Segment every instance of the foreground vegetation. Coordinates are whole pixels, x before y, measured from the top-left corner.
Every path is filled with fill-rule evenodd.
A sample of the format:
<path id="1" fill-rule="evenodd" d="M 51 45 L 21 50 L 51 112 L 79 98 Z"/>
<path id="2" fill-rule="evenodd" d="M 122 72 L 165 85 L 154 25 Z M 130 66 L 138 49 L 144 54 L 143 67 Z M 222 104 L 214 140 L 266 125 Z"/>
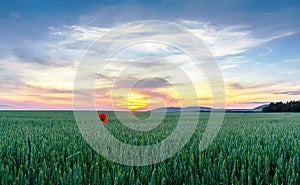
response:
<path id="1" fill-rule="evenodd" d="M 72 112 L 62 111 L 1 111 L 0 116 L 0 184 L 138 184 L 300 184 L 300 115 L 293 113 L 270 114 L 264 113 L 227 113 L 223 125 L 217 137 L 207 150 L 199 153 L 198 144 L 210 113 L 201 113 L 197 130 L 188 143 L 179 153 L 165 161 L 154 165 L 135 167 L 120 165 L 107 160 L 90 148 L 81 135 L 74 120 Z M 112 113 L 108 113 L 109 119 L 108 124 L 104 126 L 114 134 L 119 135 L 118 139 L 128 143 L 137 143 L 141 136 L 123 126 L 119 123 Z M 172 131 L 176 124 L 178 113 L 169 113 L 163 124 L 149 134 L 153 140 L 160 140 Z M 121 137 L 125 134 L 127 138 Z"/>

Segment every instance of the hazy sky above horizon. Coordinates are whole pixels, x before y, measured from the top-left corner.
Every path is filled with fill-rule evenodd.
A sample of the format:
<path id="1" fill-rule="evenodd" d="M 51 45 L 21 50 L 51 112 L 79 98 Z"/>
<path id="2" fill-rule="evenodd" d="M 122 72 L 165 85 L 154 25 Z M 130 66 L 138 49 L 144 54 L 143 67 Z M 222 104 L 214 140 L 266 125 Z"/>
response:
<path id="1" fill-rule="evenodd" d="M 95 40 L 119 26 L 133 21 L 154 20 L 169 21 L 182 26 L 201 39 L 211 52 L 219 66 L 222 73 L 226 89 L 226 107 L 231 108 L 252 108 L 270 102 L 296 100 L 300 100 L 300 1 L 241 1 L 237 0 L 221 1 L 131 1 L 82 1 L 54 1 L 50 0 L 38 1 L 0 1 L 0 109 L 72 109 L 72 95 L 74 78 L 81 60 L 87 49 Z M 150 102 L 155 106 L 182 106 L 196 105 L 209 106 L 211 102 L 211 96 L 208 90 L 209 86 L 203 80 L 203 76 L 197 76 L 197 71 L 184 56 L 176 54 L 173 49 L 163 45 L 153 44 L 146 44 L 127 49 L 118 57 L 123 59 L 127 55 L 134 53 L 140 57 L 148 52 L 159 53 L 171 61 L 177 61 L 190 77 L 196 79 L 193 84 L 198 88 L 197 99 L 193 102 L 188 92 L 180 98 L 187 100 L 179 103 L 179 97 L 174 86 L 187 87 L 191 84 L 178 78 L 172 77 L 172 69 L 168 73 L 166 62 L 152 61 L 157 65 L 149 68 L 142 64 L 134 64 L 135 73 L 127 73 L 120 77 L 115 69 L 121 69 L 125 64 L 120 60 L 116 60 L 110 67 L 108 64 L 106 73 L 101 74 L 95 85 L 97 95 L 96 99 L 97 109 L 111 109 L 111 100 L 112 88 L 114 84 L 114 104 L 117 109 L 129 108 L 133 109 L 146 108 Z M 138 69 L 156 71 L 162 70 L 166 72 L 158 78 L 159 72 L 153 76 L 143 78 Z M 136 88 L 131 92 L 126 91 L 124 84 L 138 82 Z M 163 98 L 165 102 L 160 99 L 150 100 L 155 97 Z"/>

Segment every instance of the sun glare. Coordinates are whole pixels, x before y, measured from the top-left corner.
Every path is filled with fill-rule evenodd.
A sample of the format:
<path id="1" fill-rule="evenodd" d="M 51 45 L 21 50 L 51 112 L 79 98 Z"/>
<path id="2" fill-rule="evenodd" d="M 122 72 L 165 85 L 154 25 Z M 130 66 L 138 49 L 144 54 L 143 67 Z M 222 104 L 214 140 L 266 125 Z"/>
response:
<path id="1" fill-rule="evenodd" d="M 127 108 L 131 111 L 133 112 L 139 110 L 144 109 L 148 106 L 149 102 L 149 98 L 145 95 L 138 93 L 134 92 L 130 92 L 128 95 Z"/>

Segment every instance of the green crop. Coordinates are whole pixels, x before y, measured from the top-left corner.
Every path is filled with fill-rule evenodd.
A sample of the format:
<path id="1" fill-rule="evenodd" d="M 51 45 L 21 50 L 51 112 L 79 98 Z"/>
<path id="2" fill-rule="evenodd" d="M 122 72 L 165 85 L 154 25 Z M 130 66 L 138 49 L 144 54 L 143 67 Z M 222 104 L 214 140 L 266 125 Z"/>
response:
<path id="1" fill-rule="evenodd" d="M 300 115 L 296 113 L 284 113 L 280 114 L 264 113 L 230 113 L 226 114 L 221 130 L 211 145 L 204 152 L 199 152 L 199 143 L 210 113 L 201 113 L 196 131 L 182 150 L 172 157 L 162 162 L 147 166 L 138 166 L 134 167 L 121 165 L 110 161 L 94 151 L 80 134 L 72 112 L 64 111 L 0 111 L 0 184 L 128 184 L 300 184 Z M 139 132 L 127 128 L 118 121 L 113 112 L 107 112 L 109 120 L 105 127 L 118 139 L 126 143 L 136 145 L 146 145 L 159 142 L 169 135 L 176 126 L 180 115 L 176 113 L 168 113 L 163 123 L 151 131 Z M 140 117 L 147 117 L 147 113 L 135 113 Z M 118 150 L 122 156 L 122 149 L 111 149 Z M 186 126 L 190 126 L 187 121 Z"/>

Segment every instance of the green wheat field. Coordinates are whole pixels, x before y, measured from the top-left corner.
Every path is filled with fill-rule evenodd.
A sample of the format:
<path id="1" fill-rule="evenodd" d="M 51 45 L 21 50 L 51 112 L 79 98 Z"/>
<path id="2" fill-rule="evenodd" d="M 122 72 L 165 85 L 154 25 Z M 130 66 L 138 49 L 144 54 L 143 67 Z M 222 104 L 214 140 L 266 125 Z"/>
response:
<path id="1" fill-rule="evenodd" d="M 300 114 L 294 113 L 227 113 L 220 132 L 211 145 L 204 152 L 199 152 L 199 143 L 210 113 L 201 113 L 196 131 L 182 150 L 172 157 L 162 162 L 153 165 L 132 167 L 122 165 L 109 161 L 92 149 L 80 134 L 72 111 L 0 111 L 0 184 L 128 184 L 255 184 L 300 184 Z M 109 120 L 105 126 L 115 137 L 123 142 L 138 145 L 152 144 L 160 141 L 170 134 L 177 124 L 179 113 L 168 113 L 162 124 L 151 131 L 144 133 L 133 131 L 123 125 L 118 121 L 113 112 L 107 112 Z M 147 118 L 148 113 L 135 113 L 142 119 Z M 123 151 L 119 151 L 121 156 Z"/>

